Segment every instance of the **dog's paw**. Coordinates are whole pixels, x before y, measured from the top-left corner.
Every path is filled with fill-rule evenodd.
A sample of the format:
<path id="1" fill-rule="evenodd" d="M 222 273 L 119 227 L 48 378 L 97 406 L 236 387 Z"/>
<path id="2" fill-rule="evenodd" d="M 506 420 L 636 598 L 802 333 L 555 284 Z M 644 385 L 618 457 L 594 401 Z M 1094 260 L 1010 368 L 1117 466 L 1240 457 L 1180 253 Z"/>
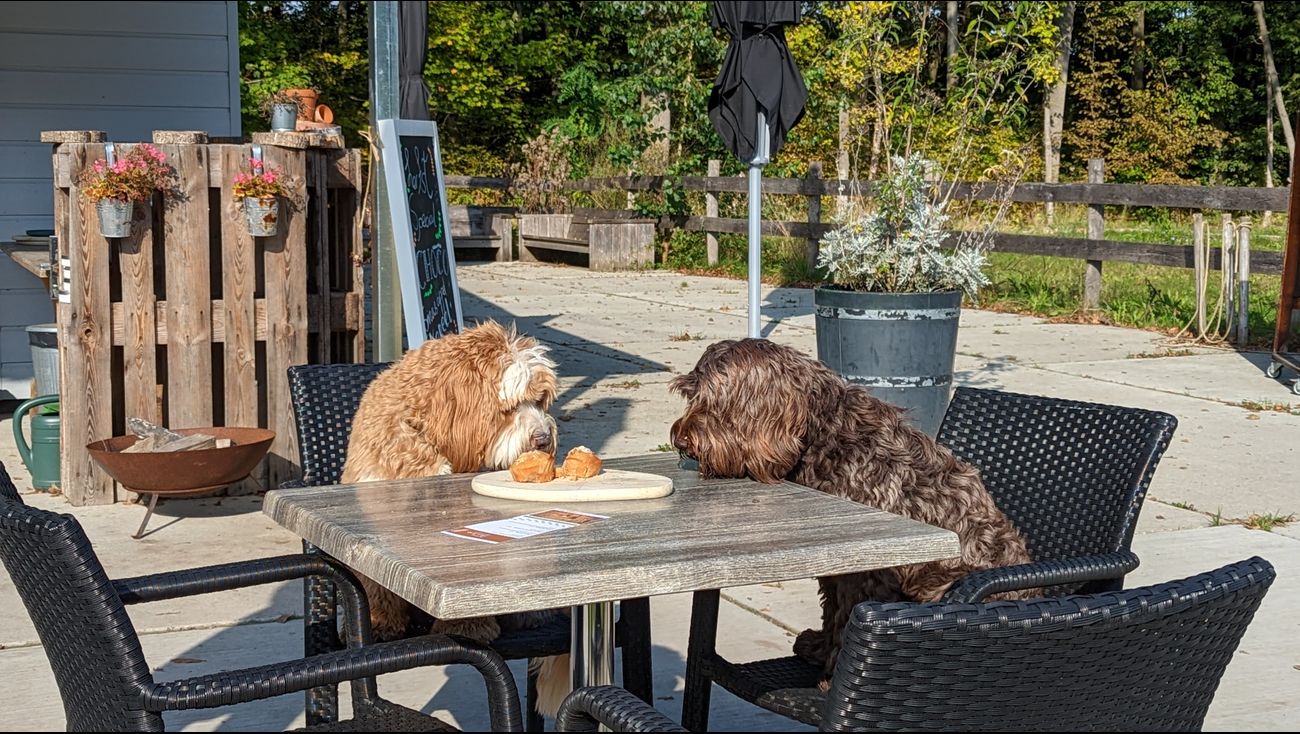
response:
<path id="1" fill-rule="evenodd" d="M 793 653 L 806 661 L 819 666 L 825 662 L 830 644 L 830 637 L 824 630 L 806 629 L 797 636 L 793 645 Z"/>
<path id="2" fill-rule="evenodd" d="M 430 627 L 430 633 L 456 636 L 468 639 L 484 644 L 488 644 L 500 636 L 501 629 L 496 617 L 481 617 L 477 618 L 447 620 L 435 619 Z"/>

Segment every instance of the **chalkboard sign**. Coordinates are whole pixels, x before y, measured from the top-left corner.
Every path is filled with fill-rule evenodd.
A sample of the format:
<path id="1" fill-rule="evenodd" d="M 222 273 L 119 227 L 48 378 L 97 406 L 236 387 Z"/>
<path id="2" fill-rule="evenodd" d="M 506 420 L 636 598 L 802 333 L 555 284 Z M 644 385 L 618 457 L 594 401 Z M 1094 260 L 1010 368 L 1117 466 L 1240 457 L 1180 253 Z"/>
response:
<path id="1" fill-rule="evenodd" d="M 378 120 L 378 126 L 400 282 L 408 345 L 413 347 L 464 327 L 455 268 L 455 261 L 436 123 L 430 121 Z"/>

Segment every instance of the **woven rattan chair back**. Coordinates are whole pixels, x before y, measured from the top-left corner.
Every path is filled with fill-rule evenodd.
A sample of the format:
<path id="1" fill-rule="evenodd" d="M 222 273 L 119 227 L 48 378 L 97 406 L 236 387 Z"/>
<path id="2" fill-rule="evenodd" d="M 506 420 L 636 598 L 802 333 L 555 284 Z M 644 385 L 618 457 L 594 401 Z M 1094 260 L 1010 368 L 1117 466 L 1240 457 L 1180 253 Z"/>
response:
<path id="1" fill-rule="evenodd" d="M 846 631 L 822 721 L 822 730 L 933 729 L 968 731 L 1116 731 L 1199 730 L 1221 677 L 1276 573 L 1267 561 L 1253 558 L 1192 578 L 1126 591 L 1018 602 L 1000 602 L 971 605 L 865 603 L 856 608 Z"/>
<path id="2" fill-rule="evenodd" d="M 346 457 L 352 422 L 364 392 L 377 375 L 389 367 L 389 363 L 355 363 L 295 366 L 288 369 L 291 399 L 294 408 L 303 481 L 310 485 L 332 484 L 340 481 Z"/>
<path id="3" fill-rule="evenodd" d="M 9 501 L 23 504 L 21 498 L 15 485 L 3 463 L 0 461 L 0 501 Z"/>
<path id="4" fill-rule="evenodd" d="M 1168 445 L 1178 421 L 1171 415 L 1153 411 L 1070 401 L 960 386 L 956 389 L 937 439 L 962 459 L 979 468 L 983 481 L 998 505 L 1026 537 L 1033 560 L 1052 560 L 1128 549 L 1142 503 L 1157 464 Z"/>
<path id="5" fill-rule="evenodd" d="M 163 723 L 160 715 L 142 710 L 142 691 L 152 685 L 152 677 L 133 626 L 122 603 L 79 524 L 72 517 L 28 507 L 0 491 L 0 555 L 39 635 L 59 688 L 69 731 L 162 731 Z"/>

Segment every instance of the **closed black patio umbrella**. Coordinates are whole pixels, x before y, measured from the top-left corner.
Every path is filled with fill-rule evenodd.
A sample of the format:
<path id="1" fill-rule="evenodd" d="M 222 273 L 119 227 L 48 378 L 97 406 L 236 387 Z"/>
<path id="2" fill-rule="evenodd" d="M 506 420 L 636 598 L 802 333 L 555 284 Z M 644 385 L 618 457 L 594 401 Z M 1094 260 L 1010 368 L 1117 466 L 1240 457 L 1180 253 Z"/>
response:
<path id="1" fill-rule="evenodd" d="M 782 146 L 788 132 L 802 117 L 807 96 L 807 89 L 786 44 L 784 26 L 797 24 L 801 16 L 800 1 L 735 1 L 715 0 L 712 5 L 711 25 L 728 31 L 732 38 L 709 100 L 709 117 L 726 147 L 742 161 L 749 163 L 749 337 L 760 337 L 761 229 L 761 169 Z"/>
<path id="2" fill-rule="evenodd" d="M 422 120 L 431 120 L 428 106 L 430 91 L 423 77 L 423 72 L 428 44 L 428 34 L 427 3 L 422 0 L 403 0 L 398 3 L 399 73 L 399 115 L 401 119 Z"/>

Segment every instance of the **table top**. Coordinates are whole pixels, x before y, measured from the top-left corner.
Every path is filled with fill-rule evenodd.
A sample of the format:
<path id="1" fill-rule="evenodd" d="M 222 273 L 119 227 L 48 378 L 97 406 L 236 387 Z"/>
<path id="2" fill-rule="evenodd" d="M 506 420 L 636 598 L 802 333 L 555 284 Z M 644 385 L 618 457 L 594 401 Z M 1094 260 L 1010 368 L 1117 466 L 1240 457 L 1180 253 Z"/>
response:
<path id="1" fill-rule="evenodd" d="M 696 472 L 680 469 L 675 454 L 607 460 L 606 467 L 663 474 L 673 479 L 676 491 L 668 497 L 648 500 L 548 504 L 489 498 L 470 491 L 471 474 L 351 485 L 274 490 L 265 495 L 264 514 L 437 618 L 457 618 L 491 615 L 655 595 L 842 574 L 954 557 L 961 552 L 954 533 L 790 483 L 765 485 L 744 479 L 702 480 Z M 553 507 L 609 516 L 601 521 L 493 545 L 445 535 L 440 531 L 549 509 Z"/>

